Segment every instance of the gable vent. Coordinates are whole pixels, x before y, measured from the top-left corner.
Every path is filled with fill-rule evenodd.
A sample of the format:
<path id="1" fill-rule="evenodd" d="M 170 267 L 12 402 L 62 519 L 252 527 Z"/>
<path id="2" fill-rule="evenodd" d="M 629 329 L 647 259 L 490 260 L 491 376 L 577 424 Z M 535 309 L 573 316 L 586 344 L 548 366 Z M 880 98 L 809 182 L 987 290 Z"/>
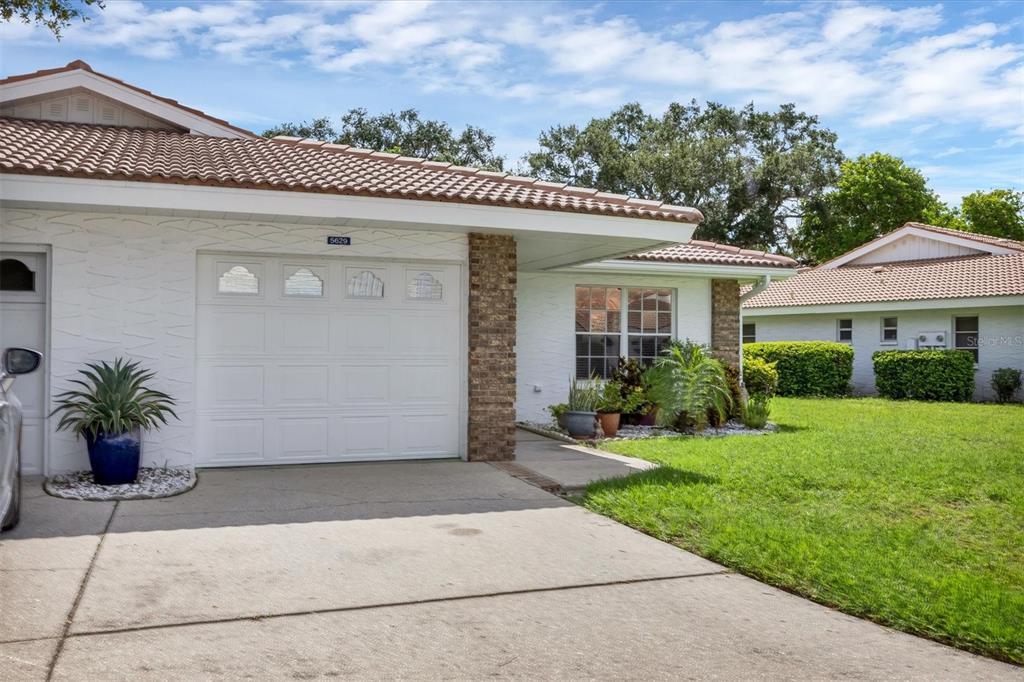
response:
<path id="1" fill-rule="evenodd" d="M 90 109 L 90 100 L 87 98 L 75 98 L 75 110 L 78 112 L 88 112 Z"/>
<path id="2" fill-rule="evenodd" d="M 116 109 L 113 107 L 106 106 L 101 108 L 100 115 L 100 120 L 105 123 L 112 123 L 116 122 L 117 117 L 116 113 Z"/>
<path id="3" fill-rule="evenodd" d="M 53 100 L 45 104 L 45 110 L 46 118 L 53 120 L 65 120 L 66 116 L 66 102 L 63 100 Z"/>

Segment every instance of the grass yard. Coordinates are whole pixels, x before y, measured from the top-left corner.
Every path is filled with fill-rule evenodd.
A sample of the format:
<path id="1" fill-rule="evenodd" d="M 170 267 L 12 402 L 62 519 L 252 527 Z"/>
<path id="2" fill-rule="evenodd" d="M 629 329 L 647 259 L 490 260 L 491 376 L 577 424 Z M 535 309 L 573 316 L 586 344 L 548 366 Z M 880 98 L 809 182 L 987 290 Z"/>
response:
<path id="1" fill-rule="evenodd" d="M 776 434 L 712 438 L 675 438 L 607 444 L 607 450 L 662 463 L 661 469 L 590 486 L 582 500 L 586 507 L 756 578 L 849 613 L 996 658 L 1024 664 L 1024 408 L 1017 406 L 894 402 L 877 399 L 816 400 L 776 398 L 772 418 L 782 429 Z"/>

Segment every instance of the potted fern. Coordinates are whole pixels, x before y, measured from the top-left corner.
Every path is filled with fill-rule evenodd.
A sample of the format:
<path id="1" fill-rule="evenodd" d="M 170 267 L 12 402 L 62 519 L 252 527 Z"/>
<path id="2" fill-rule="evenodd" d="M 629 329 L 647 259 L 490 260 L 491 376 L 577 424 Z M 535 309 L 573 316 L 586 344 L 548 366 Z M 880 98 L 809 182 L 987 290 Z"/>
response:
<path id="1" fill-rule="evenodd" d="M 169 416 L 178 418 L 173 409 L 175 402 L 168 394 L 148 388 L 147 383 L 153 379 L 154 373 L 141 367 L 138 362 L 118 358 L 112 363 L 87 363 L 87 369 L 79 370 L 84 379 L 71 379 L 78 387 L 54 396 L 57 406 L 50 415 L 61 415 L 57 430 L 69 430 L 85 438 L 95 483 L 102 485 L 115 485 L 135 482 L 137 478 L 141 452 L 141 430 L 150 430 L 167 423 Z"/>
<path id="2" fill-rule="evenodd" d="M 733 402 L 724 369 L 721 363 L 710 357 L 704 346 L 688 341 L 673 341 L 655 361 L 647 376 L 650 383 L 650 394 L 655 403 L 663 407 L 680 431 L 703 430 L 707 424 L 709 412 L 714 414 L 723 423 Z"/>

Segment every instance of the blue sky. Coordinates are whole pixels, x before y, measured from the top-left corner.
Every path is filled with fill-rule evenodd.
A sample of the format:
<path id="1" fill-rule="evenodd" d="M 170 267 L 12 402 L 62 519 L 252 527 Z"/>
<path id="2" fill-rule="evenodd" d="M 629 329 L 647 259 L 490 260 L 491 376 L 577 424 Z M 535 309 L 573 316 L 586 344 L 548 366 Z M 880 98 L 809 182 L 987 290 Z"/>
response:
<path id="1" fill-rule="evenodd" d="M 631 100 L 659 112 L 671 101 L 708 100 L 770 108 L 792 101 L 839 133 L 839 147 L 849 155 L 879 150 L 897 155 L 923 171 L 943 198 L 954 203 L 966 192 L 997 187 L 1024 188 L 1024 2 L 889 3 L 723 2 L 708 3 L 426 2 L 146 2 L 110 0 L 91 22 L 68 29 L 60 43 L 43 31 L 16 23 L 0 27 L 0 66 L 4 76 L 57 66 L 79 57 L 105 72 L 258 132 L 278 122 L 338 115 L 357 105 L 375 112 L 412 107 L 459 128 L 470 122 L 497 135 L 499 150 L 513 161 L 534 147 L 538 132 L 554 124 L 587 121 Z"/>

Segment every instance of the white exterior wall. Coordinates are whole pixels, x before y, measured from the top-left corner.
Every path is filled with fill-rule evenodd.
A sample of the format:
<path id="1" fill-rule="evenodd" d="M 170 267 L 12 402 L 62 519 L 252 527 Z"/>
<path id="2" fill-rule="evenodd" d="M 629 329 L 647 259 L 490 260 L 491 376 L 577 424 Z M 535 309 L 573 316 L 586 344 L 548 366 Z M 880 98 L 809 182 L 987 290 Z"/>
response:
<path id="1" fill-rule="evenodd" d="M 744 311 L 743 321 L 756 323 L 756 341 L 799 341 L 814 340 L 837 341 L 837 319 L 853 319 L 854 368 L 852 382 L 854 394 L 876 394 L 871 356 L 875 351 L 902 348 L 920 332 L 945 332 L 949 348 L 953 347 L 953 318 L 959 316 L 978 316 L 980 346 L 974 399 L 991 400 L 995 396 L 990 384 L 992 371 L 1005 366 L 1024 370 L 1024 306 L 1002 307 L 954 308 L 938 307 L 926 310 L 899 310 L 868 313 L 845 313 L 837 312 L 787 315 L 758 315 L 756 311 Z M 898 344 L 881 344 L 881 321 L 883 317 L 898 317 Z"/>
<path id="2" fill-rule="evenodd" d="M 711 334 L 711 279 L 656 276 L 632 276 L 580 273 L 574 274 L 520 273 L 518 277 L 517 302 L 517 419 L 528 421 L 547 421 L 550 417 L 546 406 L 566 401 L 570 377 L 575 376 L 575 285 L 596 285 L 612 287 L 649 287 L 670 288 L 674 290 L 674 336 L 709 345 Z"/>
<path id="3" fill-rule="evenodd" d="M 109 360 L 121 354 L 138 360 L 157 373 L 156 387 L 177 398 L 180 420 L 144 436 L 143 462 L 186 466 L 194 462 L 194 431 L 197 255 L 200 251 L 436 260 L 465 263 L 469 247 L 466 234 L 206 219 L 152 215 L 131 215 L 4 208 L 0 217 L 0 243 L 49 246 L 52 254 L 49 327 L 50 394 L 64 390 L 85 361 Z M 52 432 L 55 421 L 51 419 L 47 473 L 86 468 L 85 444 L 67 433 Z M 325 238 L 333 233 L 353 237 L 351 247 L 328 246 Z M 25 472 L 39 471 L 39 463 L 26 463 Z"/>

